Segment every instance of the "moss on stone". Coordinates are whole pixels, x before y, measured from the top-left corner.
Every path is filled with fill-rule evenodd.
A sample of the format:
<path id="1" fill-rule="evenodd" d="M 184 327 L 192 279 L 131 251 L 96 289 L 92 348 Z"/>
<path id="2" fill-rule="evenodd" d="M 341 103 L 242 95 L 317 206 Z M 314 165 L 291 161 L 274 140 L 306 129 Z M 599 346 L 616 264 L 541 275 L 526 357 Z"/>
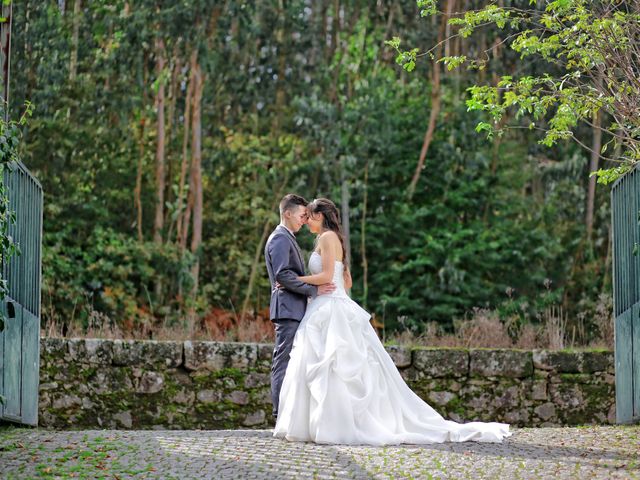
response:
<path id="1" fill-rule="evenodd" d="M 41 349 L 41 384 L 48 400 L 41 403 L 41 424 L 48 427 L 67 428 L 95 427 L 122 428 L 123 424 L 117 415 L 130 414 L 133 428 L 150 428 L 161 425 L 165 428 L 242 428 L 248 417 L 262 418 L 262 412 L 270 412 L 269 361 L 253 362 L 255 348 L 241 344 L 218 345 L 200 349 L 229 359 L 224 368 L 212 369 L 217 363 L 202 355 L 196 359 L 200 366 L 197 371 L 180 364 L 167 366 L 163 359 L 163 350 L 150 343 L 144 346 L 145 355 L 138 363 L 114 364 L 107 358 L 91 357 L 105 363 L 87 363 L 81 358 L 69 363 L 65 347 L 58 344 L 53 348 Z M 475 349 L 483 353 L 479 357 L 492 359 L 491 376 L 469 372 L 470 349 L 415 347 L 405 350 L 419 353 L 412 357 L 412 365 L 403 371 L 408 384 L 422 398 L 432 405 L 431 394 L 438 392 L 451 392 L 456 395 L 444 405 L 433 405 L 444 416 L 454 415 L 467 420 L 485 416 L 495 420 L 513 418 L 510 422 L 525 425 L 538 425 L 542 420 L 532 413 L 534 408 L 546 402 L 557 404 L 556 415 L 547 421 L 554 423 L 587 423 L 605 421 L 614 402 L 614 387 L 610 381 L 610 363 L 607 350 L 593 350 L 600 353 L 537 351 L 538 365 L 550 370 L 518 368 L 523 379 L 500 375 L 501 362 L 506 358 L 518 360 L 522 364 L 524 355 L 507 353 L 524 351 L 508 349 L 486 354 L 496 349 Z M 161 390 L 153 393 L 140 393 L 136 391 L 148 371 L 162 376 Z M 549 386 L 542 393 L 548 397 L 532 399 L 533 383 L 543 381 Z M 267 414 L 263 423 L 256 424 L 251 419 L 247 425 L 258 427 L 273 423 Z M 68 404 L 66 408 L 52 408 L 57 399 L 57 406 Z M 449 396 L 439 393 L 445 401 Z M 67 403 L 63 396 L 71 397 Z"/>
<path id="2" fill-rule="evenodd" d="M 455 413 L 463 418 L 468 412 L 468 405 L 465 404 L 460 397 L 455 397 L 448 402 L 445 407 L 446 411 L 450 414 L 451 413 Z"/>

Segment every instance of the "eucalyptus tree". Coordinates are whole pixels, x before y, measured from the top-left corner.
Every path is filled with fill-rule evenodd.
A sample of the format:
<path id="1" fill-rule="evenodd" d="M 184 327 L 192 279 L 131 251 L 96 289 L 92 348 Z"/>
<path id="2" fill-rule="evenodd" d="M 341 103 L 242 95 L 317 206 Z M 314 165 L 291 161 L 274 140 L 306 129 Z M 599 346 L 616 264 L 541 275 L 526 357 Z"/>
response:
<path id="1" fill-rule="evenodd" d="M 580 142 L 573 132 L 579 122 L 588 123 L 607 134 L 608 142 L 596 153 L 604 159 L 622 163 L 614 168 L 596 171 L 599 181 L 606 184 L 626 171 L 640 159 L 640 127 L 638 123 L 640 84 L 638 80 L 639 65 L 640 3 L 634 0 L 628 2 L 610 1 L 595 3 L 584 0 L 545 1 L 539 9 L 535 4 L 532 8 L 521 7 L 518 2 L 502 6 L 490 3 L 479 9 L 448 13 L 448 23 L 458 31 L 453 36 L 468 37 L 478 30 L 489 26 L 506 32 L 504 41 L 524 59 L 535 55 L 559 69 L 558 73 L 524 77 L 503 76 L 496 85 L 476 85 L 470 89 L 469 109 L 487 111 L 494 123 L 480 122 L 477 129 L 491 135 L 500 134 L 505 127 L 496 128 L 496 124 L 510 108 L 517 111 L 517 125 L 543 132 L 541 143 L 548 146 L 554 145 L 558 140 L 571 138 Z M 488 61 L 488 51 L 475 56 L 463 55 L 441 56 L 437 59 L 452 69 L 463 65 L 476 69 L 483 69 Z M 438 45 L 422 53 L 418 49 L 400 50 L 400 38 L 388 42 L 398 50 L 398 63 L 411 70 L 419 56 L 433 55 Z M 422 16 L 438 14 L 437 0 L 418 0 Z M 613 119 L 606 128 L 593 123 L 601 110 Z M 616 159 L 605 155 L 610 145 L 620 148 Z"/>

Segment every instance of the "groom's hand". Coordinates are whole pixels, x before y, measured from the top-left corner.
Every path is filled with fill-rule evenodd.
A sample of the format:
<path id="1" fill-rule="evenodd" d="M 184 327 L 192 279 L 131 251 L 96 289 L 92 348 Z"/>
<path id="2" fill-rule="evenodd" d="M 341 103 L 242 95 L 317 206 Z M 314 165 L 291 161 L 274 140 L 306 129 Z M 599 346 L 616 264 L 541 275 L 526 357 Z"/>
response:
<path id="1" fill-rule="evenodd" d="M 320 285 L 318 286 L 318 290 L 317 294 L 320 295 L 332 293 L 334 291 L 335 291 L 336 287 L 334 283 L 325 283 L 327 284 Z"/>

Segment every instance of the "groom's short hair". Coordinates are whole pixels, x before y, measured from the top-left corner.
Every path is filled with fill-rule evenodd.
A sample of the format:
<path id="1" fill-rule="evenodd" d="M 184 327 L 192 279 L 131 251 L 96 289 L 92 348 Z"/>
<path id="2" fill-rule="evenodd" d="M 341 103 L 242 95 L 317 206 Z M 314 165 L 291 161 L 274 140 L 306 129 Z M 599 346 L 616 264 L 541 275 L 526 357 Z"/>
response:
<path id="1" fill-rule="evenodd" d="M 294 194 L 288 194 L 284 196 L 279 205 L 280 215 L 283 216 L 285 212 L 291 210 L 295 209 L 299 206 L 307 207 L 308 203 L 304 198 L 298 195 Z"/>

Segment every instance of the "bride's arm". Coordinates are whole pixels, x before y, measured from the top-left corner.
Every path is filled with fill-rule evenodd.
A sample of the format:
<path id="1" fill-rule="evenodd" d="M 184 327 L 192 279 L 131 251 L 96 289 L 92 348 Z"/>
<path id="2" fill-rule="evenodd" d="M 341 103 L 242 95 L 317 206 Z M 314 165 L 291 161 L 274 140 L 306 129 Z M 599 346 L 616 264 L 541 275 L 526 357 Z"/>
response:
<path id="1" fill-rule="evenodd" d="M 305 283 L 313 285 L 321 285 L 332 282 L 335 268 L 335 250 L 333 242 L 339 242 L 338 238 L 334 232 L 328 232 L 321 235 L 318 242 L 321 252 L 322 266 L 322 270 L 319 274 L 298 277 L 298 280 Z"/>

